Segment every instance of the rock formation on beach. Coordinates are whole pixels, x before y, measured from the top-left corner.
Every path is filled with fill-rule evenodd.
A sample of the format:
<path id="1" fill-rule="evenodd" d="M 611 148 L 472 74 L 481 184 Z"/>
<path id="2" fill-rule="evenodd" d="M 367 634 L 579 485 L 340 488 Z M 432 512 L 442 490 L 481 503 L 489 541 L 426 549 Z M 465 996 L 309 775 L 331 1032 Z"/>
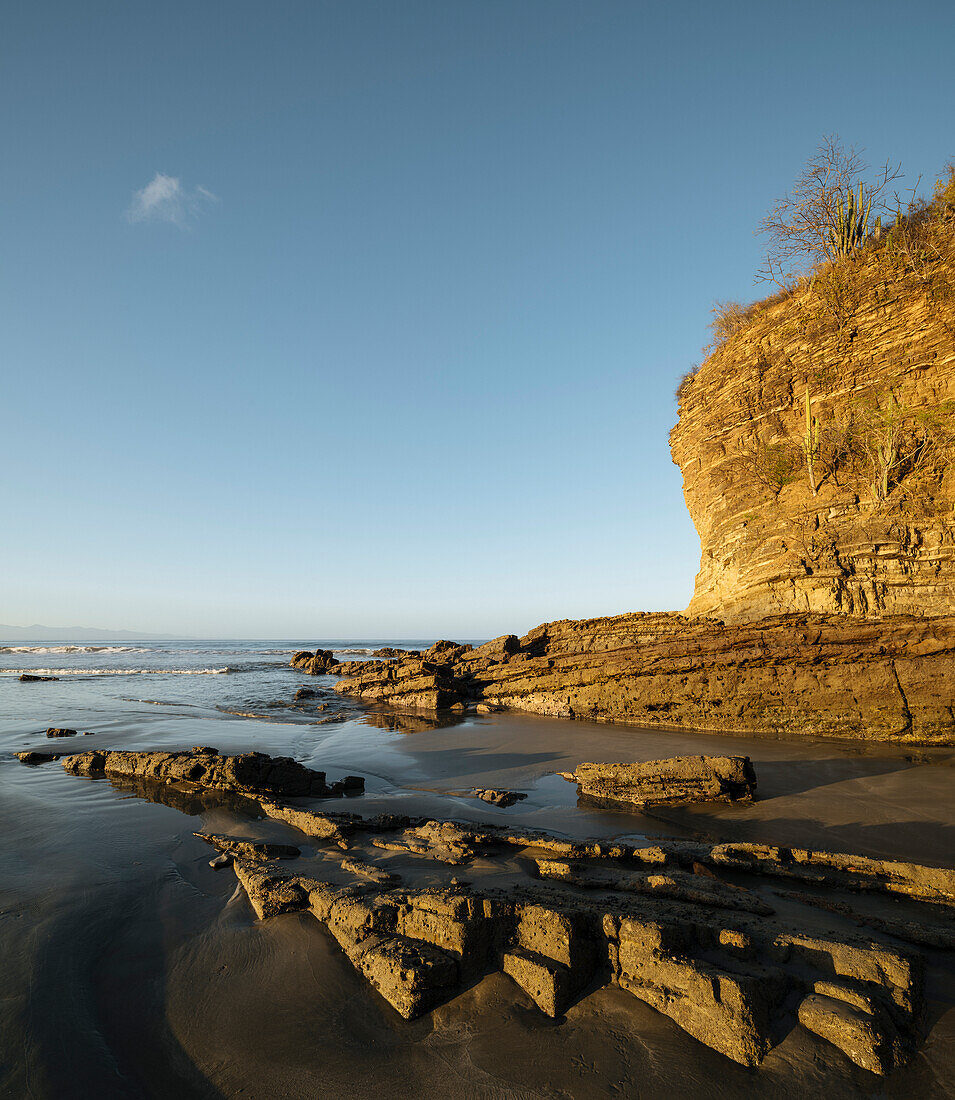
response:
<path id="1" fill-rule="evenodd" d="M 573 773 L 561 773 L 564 778 L 576 783 L 580 794 L 590 800 L 616 805 L 661 806 L 692 802 L 729 802 L 752 801 L 756 788 L 755 771 L 749 757 L 706 756 L 698 755 L 635 763 L 581 763 Z"/>
<path id="2" fill-rule="evenodd" d="M 653 843 L 567 839 L 533 830 L 390 814 L 369 817 L 292 805 L 273 795 L 249 794 L 246 812 L 283 822 L 310 838 L 315 854 L 304 858 L 297 846 L 213 834 L 196 834 L 229 858 L 259 920 L 288 913 L 310 913 L 331 935 L 360 974 L 403 1018 L 428 1012 L 492 970 L 502 971 L 543 1014 L 557 1018 L 590 990 L 611 982 L 669 1017 L 688 1034 L 734 1061 L 753 1067 L 798 1023 L 872 1073 L 884 1074 L 912 1059 L 922 1038 L 924 948 L 955 949 L 955 871 L 889 860 L 746 843 L 718 843 L 660 838 Z M 185 765 L 197 754 L 119 753 L 123 766 L 89 768 L 90 753 L 64 760 L 68 773 L 107 776 L 120 787 L 148 783 L 147 797 L 179 806 L 177 788 L 194 786 L 187 767 L 165 762 L 172 755 Z M 448 869 L 472 866 L 479 882 L 450 878 Z M 226 785 L 203 788 L 206 798 L 228 798 Z M 218 764 L 205 773 L 214 783 L 231 766 Z"/>
<path id="3" fill-rule="evenodd" d="M 520 639 L 509 635 L 476 648 L 441 642 L 418 658 L 344 663 L 338 667 L 337 691 L 370 703 L 385 703 L 400 709 L 514 709 L 554 716 L 789 737 L 836 737 L 946 744 L 955 741 L 951 686 L 955 679 L 955 615 L 933 618 L 901 616 L 883 620 L 854 620 L 845 616 L 793 615 L 727 625 L 715 620 L 660 613 L 637 613 L 607 618 L 542 624 Z"/>
<path id="4" fill-rule="evenodd" d="M 361 777 L 349 776 L 329 786 L 324 772 L 308 769 L 290 757 L 273 757 L 257 751 L 230 756 L 219 754 L 217 748 L 197 747 L 190 751 L 170 752 L 148 752 L 97 750 L 68 756 L 63 761 L 64 769 L 73 774 L 94 777 L 133 779 L 172 784 L 179 783 L 212 790 L 221 790 L 239 794 L 327 797 L 336 797 L 351 791 L 362 791 L 364 782 Z"/>
<path id="5" fill-rule="evenodd" d="M 341 663 L 330 650 L 317 649 L 314 653 L 310 651 L 299 651 L 293 654 L 290 666 L 313 675 L 325 674 L 337 668 Z"/>
<path id="6" fill-rule="evenodd" d="M 639 614 L 542 624 L 521 639 L 509 634 L 474 649 L 443 640 L 419 655 L 336 665 L 337 690 L 359 699 L 411 710 L 519 709 L 549 715 L 778 736 L 824 736 L 955 744 L 955 711 L 950 686 L 955 680 L 955 175 L 949 176 L 930 203 L 899 219 L 893 229 L 777 297 L 722 313 L 718 347 L 679 387 L 679 421 L 671 433 L 671 454 L 683 473 L 686 502 L 702 541 L 701 566 L 687 614 Z"/>

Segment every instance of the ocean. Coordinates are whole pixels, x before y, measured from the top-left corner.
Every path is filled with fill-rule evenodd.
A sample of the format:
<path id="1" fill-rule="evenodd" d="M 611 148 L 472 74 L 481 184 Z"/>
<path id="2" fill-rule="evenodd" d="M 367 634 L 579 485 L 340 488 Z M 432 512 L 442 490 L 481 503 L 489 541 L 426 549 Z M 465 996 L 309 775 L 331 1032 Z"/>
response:
<path id="1" fill-rule="evenodd" d="M 306 682 L 301 673 L 288 667 L 292 653 L 301 649 L 332 649 L 341 661 L 365 659 L 376 649 L 385 646 L 413 649 L 427 648 L 434 641 L 420 639 L 351 641 L 331 640 L 186 640 L 172 641 L 124 641 L 120 643 L 58 642 L 19 642 L 0 645 L 0 689 L 3 707 L 0 729 L 10 730 L 20 722 L 71 726 L 138 717 L 149 722 L 154 706 L 189 712 L 191 717 L 217 718 L 229 713 L 292 722 L 309 722 L 310 714 L 289 706 L 294 690 Z M 56 682 L 8 687 L 23 673 L 58 677 Z M 327 700 L 342 701 L 331 691 L 335 680 L 321 676 L 314 685 Z"/>

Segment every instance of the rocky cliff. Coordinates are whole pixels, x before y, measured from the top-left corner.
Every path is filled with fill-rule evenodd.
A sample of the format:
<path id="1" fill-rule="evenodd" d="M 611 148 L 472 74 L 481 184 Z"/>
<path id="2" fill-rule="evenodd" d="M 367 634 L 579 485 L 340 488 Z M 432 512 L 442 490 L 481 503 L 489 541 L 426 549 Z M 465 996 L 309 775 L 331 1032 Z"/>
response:
<path id="1" fill-rule="evenodd" d="M 952 685 L 955 672 L 955 170 L 929 203 L 914 206 L 885 233 L 771 300 L 717 312 L 718 347 L 679 387 L 679 421 L 671 434 L 671 454 L 683 472 L 685 499 L 700 536 L 703 558 L 687 615 L 641 614 L 542 625 L 520 639 L 508 635 L 476 649 L 443 641 L 422 655 L 336 666 L 339 692 L 368 701 L 429 710 L 515 708 L 549 715 L 782 736 L 831 736 L 952 744 L 955 740 Z M 297 666 L 316 673 L 315 659 L 306 652 Z"/>
<path id="2" fill-rule="evenodd" d="M 740 620 L 793 611 L 868 615 L 950 613 L 955 607 L 955 477 L 952 467 L 955 389 L 955 227 L 949 185 L 930 204 L 854 258 L 822 270 L 791 293 L 747 309 L 718 313 L 723 342 L 679 388 L 679 420 L 671 434 L 671 454 L 683 473 L 685 499 L 701 540 L 701 563 L 688 613 Z"/>

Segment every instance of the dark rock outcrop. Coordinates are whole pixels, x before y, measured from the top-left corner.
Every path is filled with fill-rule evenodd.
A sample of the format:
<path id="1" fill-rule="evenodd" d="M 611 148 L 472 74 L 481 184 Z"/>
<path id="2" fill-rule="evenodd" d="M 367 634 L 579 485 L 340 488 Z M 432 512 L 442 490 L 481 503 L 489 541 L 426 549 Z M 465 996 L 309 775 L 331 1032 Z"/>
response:
<path id="1" fill-rule="evenodd" d="M 26 673 L 22 673 L 18 678 L 19 682 L 34 682 L 57 681 L 59 677 L 47 675 L 39 675 Z"/>
<path id="2" fill-rule="evenodd" d="M 529 711 L 549 715 L 656 726 L 800 737 L 822 736 L 944 744 L 955 744 L 955 723 L 946 686 L 955 679 L 955 614 L 929 620 L 912 616 L 864 620 L 832 615 L 788 615 L 735 625 L 665 613 L 638 613 L 608 618 L 543 624 L 521 639 L 519 651 L 503 644 L 492 652 L 445 643 L 429 657 L 349 663 L 340 667 L 336 691 L 368 702 L 385 703 L 399 709 L 462 710 L 471 705 Z"/>
<path id="3" fill-rule="evenodd" d="M 74 774 L 95 777 L 101 776 L 185 784 L 197 787 L 243 794 L 324 797 L 337 796 L 362 789 L 364 780 L 359 777 L 350 777 L 330 786 L 326 782 L 325 773 L 311 770 L 289 757 L 273 757 L 256 751 L 232 756 L 222 755 L 214 748 L 198 747 L 190 751 L 170 752 L 131 752 L 100 750 L 69 756 L 63 760 L 64 769 Z"/>
<path id="4" fill-rule="evenodd" d="M 692 802 L 726 802 L 751 801 L 755 795 L 756 781 L 755 771 L 749 758 L 737 756 L 685 756 L 653 761 L 628 763 L 583 763 L 572 773 L 560 773 L 567 779 L 577 783 L 580 795 L 592 800 L 616 805 L 625 804 L 640 806 L 669 805 Z"/>
<path id="5" fill-rule="evenodd" d="M 485 789 L 477 788 L 473 793 L 476 798 L 502 808 L 506 808 L 527 797 L 526 793 L 505 790 Z"/>
<path id="6" fill-rule="evenodd" d="M 290 666 L 311 675 L 321 675 L 335 670 L 341 663 L 334 655 L 332 651 L 318 649 L 313 653 L 309 651 L 299 651 L 294 654 L 290 662 Z"/>
<path id="7" fill-rule="evenodd" d="M 14 755 L 20 762 L 30 765 L 37 765 L 60 759 L 61 754 L 54 752 L 34 751 L 25 751 L 15 752 Z"/>
<path id="8" fill-rule="evenodd" d="M 60 738 L 78 736 L 78 731 L 77 730 L 70 728 L 49 727 L 46 731 L 46 737 L 51 738 Z"/>

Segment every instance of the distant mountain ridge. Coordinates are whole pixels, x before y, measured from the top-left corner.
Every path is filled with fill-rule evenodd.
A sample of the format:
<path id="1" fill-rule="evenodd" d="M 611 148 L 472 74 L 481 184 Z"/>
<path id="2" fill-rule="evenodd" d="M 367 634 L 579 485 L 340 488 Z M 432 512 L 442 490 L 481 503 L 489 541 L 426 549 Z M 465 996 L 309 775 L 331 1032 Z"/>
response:
<path id="1" fill-rule="evenodd" d="M 35 624 L 23 627 L 0 624 L 0 642 L 13 641 L 68 641 L 141 640 L 172 640 L 186 637 L 181 635 L 151 633 L 83 627 L 56 628 Z"/>

